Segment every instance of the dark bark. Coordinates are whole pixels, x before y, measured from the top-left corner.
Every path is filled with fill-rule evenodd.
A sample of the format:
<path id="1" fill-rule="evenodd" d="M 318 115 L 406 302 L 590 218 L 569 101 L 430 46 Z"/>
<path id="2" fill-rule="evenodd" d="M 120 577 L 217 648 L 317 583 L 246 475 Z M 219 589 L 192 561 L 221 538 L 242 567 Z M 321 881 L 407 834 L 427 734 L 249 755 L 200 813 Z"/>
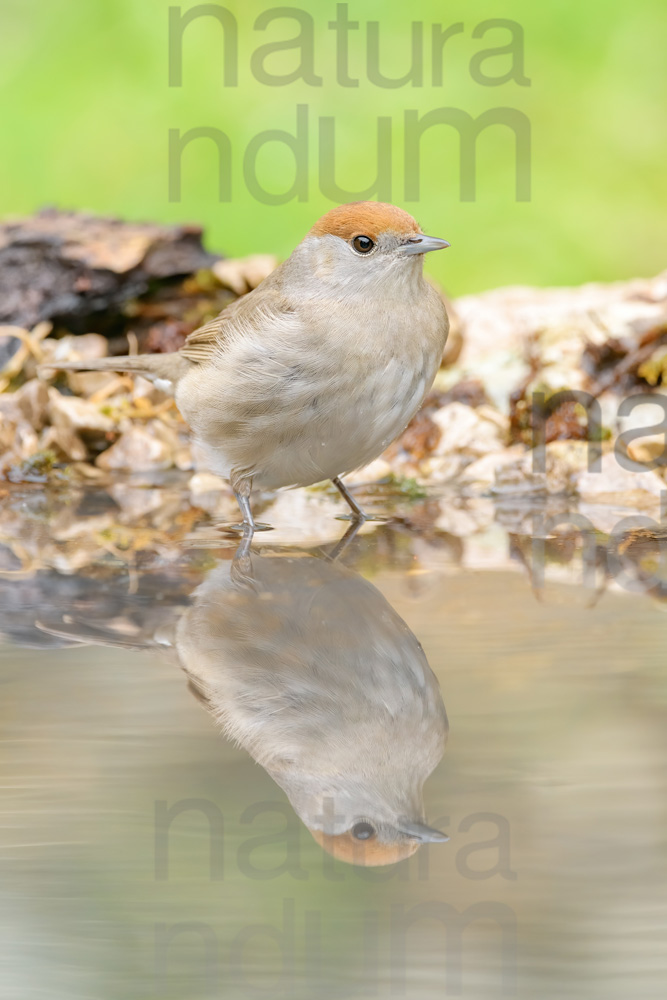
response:
<path id="1" fill-rule="evenodd" d="M 114 330 L 114 320 L 127 302 L 145 294 L 157 284 L 207 268 L 218 258 L 202 248 L 202 230 L 195 226 L 164 226 L 148 223 L 132 223 L 71 212 L 47 209 L 34 216 L 0 223 L 0 323 L 30 328 L 40 321 L 49 320 L 74 332 Z"/>

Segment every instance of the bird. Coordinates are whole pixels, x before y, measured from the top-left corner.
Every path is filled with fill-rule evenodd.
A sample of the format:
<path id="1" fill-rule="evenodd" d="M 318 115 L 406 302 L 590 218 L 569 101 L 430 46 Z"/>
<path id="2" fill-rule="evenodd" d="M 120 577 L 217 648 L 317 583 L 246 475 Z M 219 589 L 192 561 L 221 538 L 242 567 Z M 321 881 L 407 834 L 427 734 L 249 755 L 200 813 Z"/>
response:
<path id="1" fill-rule="evenodd" d="M 341 478 L 373 461 L 404 430 L 425 399 L 440 365 L 450 323 L 441 296 L 423 277 L 423 255 L 450 246 L 447 240 L 426 236 L 411 214 L 389 203 L 365 201 L 336 206 L 320 218 L 288 257 L 259 286 L 224 309 L 217 317 L 191 333 L 177 352 L 66 362 L 45 366 L 71 370 L 124 371 L 140 374 L 174 393 L 177 406 L 204 451 L 210 470 L 230 482 L 243 517 L 239 529 L 250 536 L 257 527 L 250 504 L 251 489 L 269 490 L 303 487 L 330 479 L 349 506 L 352 518 L 361 521 L 367 517 Z"/>
<path id="2" fill-rule="evenodd" d="M 247 549 L 240 557 L 219 564 L 194 593 L 192 602 L 175 627 L 174 647 L 192 689 L 231 740 L 242 746 L 285 792 L 293 808 L 319 845 L 336 859 L 363 867 L 393 864 L 411 856 L 426 842 L 446 842 L 450 837 L 424 822 L 423 785 L 444 754 L 449 725 L 439 686 L 418 639 L 373 584 L 339 562 L 319 556 Z"/>

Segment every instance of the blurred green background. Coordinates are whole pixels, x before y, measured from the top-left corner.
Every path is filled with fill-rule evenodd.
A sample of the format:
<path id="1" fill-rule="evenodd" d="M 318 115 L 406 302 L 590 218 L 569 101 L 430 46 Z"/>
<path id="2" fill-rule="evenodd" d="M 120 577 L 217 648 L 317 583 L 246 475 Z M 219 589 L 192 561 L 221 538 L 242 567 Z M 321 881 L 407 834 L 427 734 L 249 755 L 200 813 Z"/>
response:
<path id="1" fill-rule="evenodd" d="M 184 32 L 183 87 L 168 86 L 168 2 L 155 0 L 4 0 L 0 38 L 0 81 L 3 90 L 0 171 L 0 214 L 28 213 L 47 203 L 140 219 L 203 223 L 209 247 L 233 255 L 267 251 L 285 256 L 314 220 L 333 204 L 319 191 L 317 118 L 323 114 L 336 117 L 336 183 L 352 191 L 368 187 L 377 174 L 376 120 L 380 115 L 392 117 L 392 200 L 416 214 L 426 231 L 450 239 L 453 248 L 428 264 L 454 295 L 507 283 L 576 283 L 654 273 L 667 265 L 667 132 L 664 119 L 667 7 L 662 0 L 608 1 L 605 5 L 562 0 L 537 5 L 533 0 L 470 3 L 426 0 L 407 5 L 391 0 L 350 3 L 348 14 L 362 25 L 350 35 L 350 68 L 360 87 L 347 89 L 336 82 L 335 34 L 326 26 L 336 16 L 336 3 L 305 0 L 300 6 L 314 21 L 314 68 L 324 85 L 310 87 L 300 80 L 278 88 L 262 85 L 251 74 L 251 53 L 266 42 L 292 38 L 299 32 L 294 19 L 275 20 L 263 31 L 254 29 L 255 18 L 270 5 L 251 0 L 225 4 L 238 20 L 238 87 L 223 87 L 223 31 L 213 18 L 198 18 Z M 529 117 L 532 129 L 532 201 L 515 202 L 514 136 L 505 126 L 486 130 L 478 141 L 476 201 L 460 201 L 459 138 L 453 128 L 435 128 L 423 142 L 421 200 L 405 202 L 403 184 L 403 122 L 406 108 L 425 113 L 440 106 L 457 107 L 475 116 L 495 107 L 516 108 Z M 246 189 L 242 156 L 251 138 L 267 128 L 295 131 L 297 103 L 309 105 L 308 197 L 281 205 L 263 205 Z M 525 31 L 525 87 L 513 80 L 485 87 L 471 77 L 470 60 L 477 52 L 507 45 L 510 32 L 498 27 L 474 39 L 475 26 L 489 18 L 515 19 Z M 195 141 L 183 154 L 182 197 L 178 203 L 168 199 L 168 130 L 219 128 L 229 136 L 232 148 L 232 199 L 219 202 L 216 146 L 208 139 Z M 379 20 L 381 70 L 396 78 L 410 69 L 410 21 L 423 21 L 425 78 L 423 87 L 379 88 L 367 80 L 365 24 Z M 273 144 L 259 153 L 258 178 L 267 189 L 278 192 L 291 187 L 295 164 L 285 148 Z M 431 23 L 448 26 L 461 21 L 465 29 L 445 43 L 443 86 L 432 86 Z M 269 56 L 264 66 L 271 73 L 290 73 L 300 62 L 295 49 Z M 483 73 L 499 78 L 511 68 L 511 56 L 499 54 L 482 62 Z"/>

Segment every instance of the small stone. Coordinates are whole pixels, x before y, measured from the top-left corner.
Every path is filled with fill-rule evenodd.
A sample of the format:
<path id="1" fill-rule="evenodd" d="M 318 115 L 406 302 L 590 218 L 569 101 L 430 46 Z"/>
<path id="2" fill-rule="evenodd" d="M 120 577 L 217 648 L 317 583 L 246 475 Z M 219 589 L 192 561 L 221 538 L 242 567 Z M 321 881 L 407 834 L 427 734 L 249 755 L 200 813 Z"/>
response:
<path id="1" fill-rule="evenodd" d="M 12 422 L 16 423 L 23 418 L 23 415 L 17 399 L 17 393 L 2 393 L 0 396 L 0 423 Z"/>
<path id="2" fill-rule="evenodd" d="M 582 471 L 576 478 L 576 483 L 579 494 L 585 500 L 600 500 L 604 497 L 611 501 L 623 498 L 627 505 L 636 504 L 640 506 L 660 496 L 666 487 L 663 480 L 653 471 L 647 469 L 625 457 L 622 465 L 614 451 L 601 456 L 600 471 Z"/>
<path id="3" fill-rule="evenodd" d="M 588 465 L 589 446 L 587 442 L 573 441 L 558 441 L 547 444 L 543 459 L 536 450 L 525 450 L 522 456 L 516 461 L 498 469 L 492 490 L 495 495 L 508 495 L 526 493 L 535 494 L 558 495 L 571 494 L 575 489 L 575 479 L 577 474 Z"/>
<path id="4" fill-rule="evenodd" d="M 15 420 L 3 419 L 0 423 L 0 454 L 2 458 L 0 462 L 0 475 L 14 464 L 22 462 L 39 451 L 39 442 L 38 435 L 30 424 L 24 420 Z"/>
<path id="5" fill-rule="evenodd" d="M 520 464 L 525 454 L 525 447 L 519 444 L 483 456 L 467 466 L 462 472 L 461 477 L 463 482 L 469 483 L 481 488 L 490 488 L 496 481 L 496 473 L 504 467 Z"/>
<path id="6" fill-rule="evenodd" d="M 37 379 L 32 379 L 15 392 L 11 393 L 4 393 L 0 395 L 0 416 L 12 420 L 25 420 L 36 430 L 40 430 L 44 426 L 49 400 L 47 388 L 43 382 Z"/>
<path id="7" fill-rule="evenodd" d="M 652 436 L 651 431 L 658 431 L 664 425 L 666 417 L 665 405 L 665 395 L 657 392 L 654 397 L 655 402 L 637 402 L 626 416 L 618 417 L 617 421 L 618 429 L 624 433 L 628 431 L 645 431 L 644 437 Z M 619 398 L 614 399 L 616 410 L 619 406 Z"/>
<path id="8" fill-rule="evenodd" d="M 52 426 L 45 429 L 40 441 L 40 451 L 50 450 L 54 452 L 59 460 L 82 462 L 87 458 L 88 454 L 86 447 L 80 438 L 72 428 L 60 426 Z"/>
<path id="9" fill-rule="evenodd" d="M 546 472 L 534 472 L 528 467 L 525 458 L 515 463 L 501 466 L 496 469 L 495 480 L 490 491 L 496 496 L 520 496 L 524 495 L 533 496 L 545 495 L 549 492 Z"/>
<path id="10" fill-rule="evenodd" d="M 169 468 L 172 464 L 172 451 L 168 444 L 155 434 L 150 427 L 134 426 L 124 432 L 115 444 L 98 456 L 95 465 L 106 471 L 120 471 L 135 472 L 150 471 Z"/>
<path id="11" fill-rule="evenodd" d="M 598 452 L 595 444 L 587 441 L 573 440 L 557 440 L 546 445 L 546 464 L 548 473 L 549 464 L 560 462 L 572 473 L 580 472 L 587 468 L 589 463 L 596 459 Z M 530 450 L 529 454 L 533 456 L 534 452 Z"/>
<path id="12" fill-rule="evenodd" d="M 483 402 L 475 409 L 479 418 L 493 424 L 499 431 L 502 437 L 506 439 L 509 429 L 509 422 L 508 417 L 493 406 L 487 402 Z"/>
<path id="13" fill-rule="evenodd" d="M 106 357 L 108 353 L 108 340 L 99 334 L 90 333 L 81 335 L 67 335 L 59 339 L 49 337 L 43 341 L 41 345 L 44 357 L 44 362 L 69 361 L 88 361 Z"/>
<path id="14" fill-rule="evenodd" d="M 589 446 L 587 442 L 573 441 L 557 441 L 547 445 L 542 459 L 537 451 L 528 449 L 520 444 L 486 455 L 466 467 L 462 474 L 462 480 L 478 489 L 490 489 L 496 495 L 517 495 L 530 494 L 559 495 L 573 492 L 575 476 L 588 466 Z"/>
<path id="15" fill-rule="evenodd" d="M 449 455 L 435 455 L 425 458 L 420 464 L 419 468 L 420 478 L 428 482 L 439 483 L 458 481 L 469 463 L 468 459 L 460 454 L 453 453 Z"/>
<path id="16" fill-rule="evenodd" d="M 49 390 L 49 407 L 51 423 L 55 426 L 70 428 L 79 431 L 96 431 L 107 432 L 115 430 L 115 423 L 111 418 L 102 413 L 99 406 L 77 397 L 66 397 L 52 387 Z"/>
<path id="17" fill-rule="evenodd" d="M 634 462 L 648 464 L 660 459 L 660 465 L 667 465 L 667 445 L 665 435 L 650 435 L 632 440 L 627 446 L 627 453 Z"/>
<path id="18" fill-rule="evenodd" d="M 506 422 L 502 415 L 495 412 L 493 421 L 482 411 L 487 407 L 475 409 L 460 402 L 453 402 L 432 413 L 432 420 L 441 430 L 441 437 L 433 453 L 437 455 L 449 455 L 453 453 L 464 453 L 472 460 L 490 452 L 496 452 L 504 447 Z"/>
<path id="19" fill-rule="evenodd" d="M 146 423 L 145 427 L 147 431 L 160 440 L 168 451 L 170 458 L 170 464 L 179 467 L 176 461 L 184 461 L 189 454 L 189 449 L 185 437 L 180 435 L 177 429 L 171 424 L 157 418 Z M 192 467 L 186 465 L 185 468 Z"/>

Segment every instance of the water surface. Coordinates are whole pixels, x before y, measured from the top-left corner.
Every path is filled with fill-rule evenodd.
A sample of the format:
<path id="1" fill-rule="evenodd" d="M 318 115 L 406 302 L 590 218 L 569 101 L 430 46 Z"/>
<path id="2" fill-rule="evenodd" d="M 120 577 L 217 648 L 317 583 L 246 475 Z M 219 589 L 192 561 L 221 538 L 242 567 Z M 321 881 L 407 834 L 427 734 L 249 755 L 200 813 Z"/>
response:
<path id="1" fill-rule="evenodd" d="M 307 497 L 239 561 L 236 544 L 175 487 L 47 494 L 11 493 L 2 513 L 2 737 L 3 979 L 11 997 L 49 998 L 372 997 L 655 998 L 663 994 L 667 962 L 665 877 L 667 648 L 658 538 L 629 531 L 615 540 L 602 526 L 615 512 L 598 512 L 592 549 L 566 526 L 540 540 L 542 510 L 438 496 L 400 505 L 392 522 L 369 524 L 339 552 L 335 545 L 347 526 L 319 513 L 317 496 Z M 314 839 L 296 810 L 307 816 L 313 783 L 337 781 L 353 795 L 405 796 L 405 810 L 420 808 L 423 779 L 423 821 L 450 835 L 389 866 L 365 867 L 335 859 Z M 223 734 L 234 723 L 236 743 Z"/>

